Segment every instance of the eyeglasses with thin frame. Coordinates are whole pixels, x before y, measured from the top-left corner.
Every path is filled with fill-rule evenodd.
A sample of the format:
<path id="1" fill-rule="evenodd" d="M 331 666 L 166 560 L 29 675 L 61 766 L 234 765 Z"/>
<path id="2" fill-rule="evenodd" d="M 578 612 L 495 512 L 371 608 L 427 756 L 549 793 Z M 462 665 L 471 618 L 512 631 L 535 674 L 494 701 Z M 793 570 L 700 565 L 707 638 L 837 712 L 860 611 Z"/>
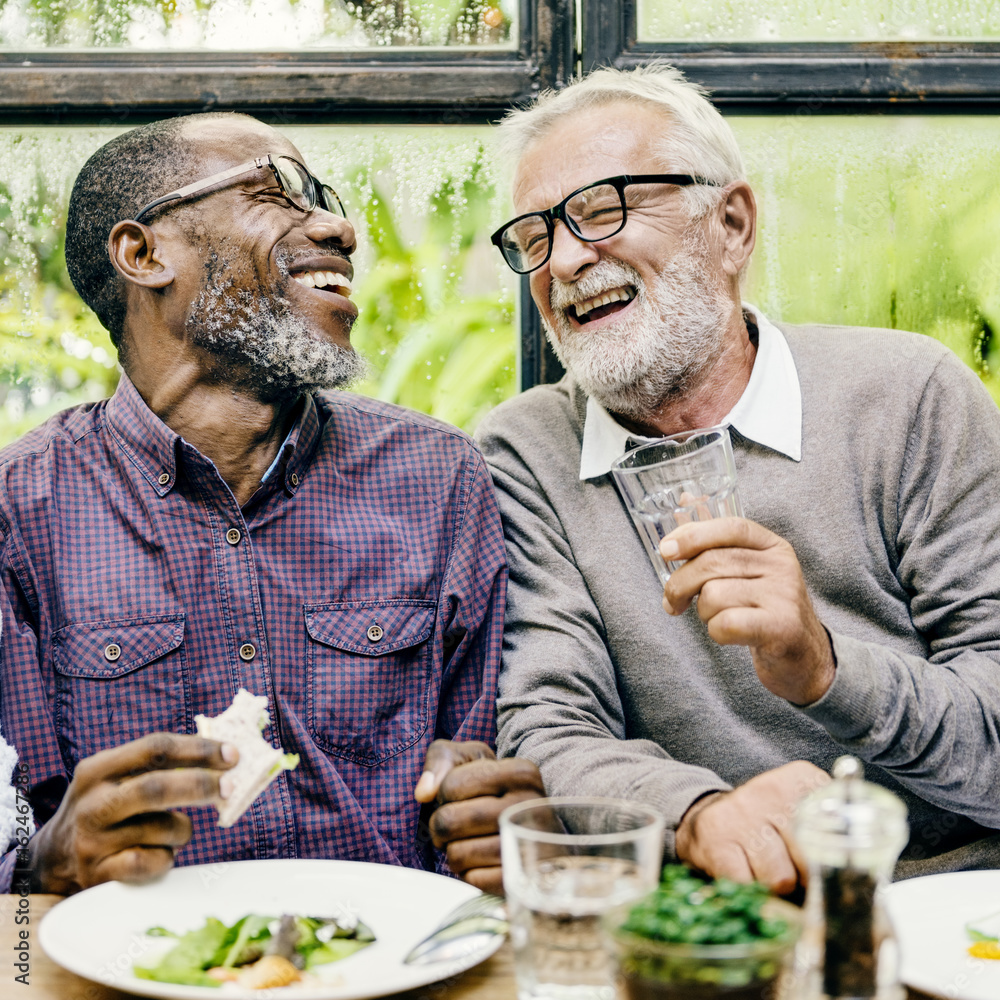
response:
<path id="1" fill-rule="evenodd" d="M 342 218 L 346 218 L 346 212 L 340 199 L 332 187 L 321 182 L 297 160 L 287 155 L 273 156 L 267 154 L 240 165 L 199 180 L 169 193 L 147 204 L 135 214 L 133 221 L 140 222 L 147 215 L 164 204 L 187 199 L 221 186 L 225 182 L 254 170 L 269 167 L 284 196 L 293 207 L 307 213 L 313 211 L 319 204 L 328 211 Z"/>
<path id="2" fill-rule="evenodd" d="M 555 221 L 562 221 L 577 238 L 586 242 L 594 242 L 614 236 L 626 226 L 629 207 L 625 189 L 631 185 L 652 184 L 667 184 L 677 186 L 703 185 L 720 186 L 717 182 L 698 176 L 682 174 L 651 174 L 631 175 L 625 174 L 600 180 L 577 189 L 552 208 L 519 216 L 502 226 L 492 235 L 491 240 L 499 249 L 508 265 L 518 274 L 533 272 L 543 266 L 551 257 Z"/>

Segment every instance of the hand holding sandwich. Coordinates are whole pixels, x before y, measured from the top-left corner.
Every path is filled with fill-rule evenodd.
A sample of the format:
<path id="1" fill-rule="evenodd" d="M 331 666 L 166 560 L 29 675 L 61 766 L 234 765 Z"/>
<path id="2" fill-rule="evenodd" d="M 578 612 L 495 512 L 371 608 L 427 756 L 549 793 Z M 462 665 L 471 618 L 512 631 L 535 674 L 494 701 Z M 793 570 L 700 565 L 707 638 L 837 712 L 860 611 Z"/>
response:
<path id="1" fill-rule="evenodd" d="M 112 879 L 135 883 L 147 881 L 173 866 L 174 852 L 189 841 L 192 831 L 190 819 L 176 809 L 222 802 L 231 790 L 225 773 L 238 759 L 238 751 L 230 745 L 194 736 L 156 733 L 80 760 L 57 812 L 32 838 L 32 891 L 69 894 Z"/>
<path id="2" fill-rule="evenodd" d="M 436 801 L 438 805 L 429 822 L 434 846 L 445 850 L 448 867 L 464 880 L 485 891 L 503 895 L 498 818 L 503 809 L 520 801 L 544 796 L 545 790 L 538 768 L 531 762 L 522 758 L 510 758 L 498 761 L 492 749 L 485 743 L 435 740 L 429 748 L 425 759 L 424 772 L 414 792 L 417 801 L 428 803 Z"/>

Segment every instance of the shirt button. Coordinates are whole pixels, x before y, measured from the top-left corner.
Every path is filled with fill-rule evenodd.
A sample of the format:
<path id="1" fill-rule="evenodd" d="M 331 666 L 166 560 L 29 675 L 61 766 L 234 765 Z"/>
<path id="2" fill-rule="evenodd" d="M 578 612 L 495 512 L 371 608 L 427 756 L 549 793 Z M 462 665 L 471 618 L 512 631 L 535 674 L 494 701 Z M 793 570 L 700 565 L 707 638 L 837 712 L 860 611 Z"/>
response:
<path id="1" fill-rule="evenodd" d="M 237 545 L 240 541 L 242 536 L 240 530 L 236 528 L 230 528 L 226 534 L 226 539 L 229 544 L 233 546 Z"/>
<path id="2" fill-rule="evenodd" d="M 380 641 L 383 636 L 383 630 L 378 624 L 372 624 L 367 631 L 367 636 L 370 642 L 374 643 Z"/>
<path id="3" fill-rule="evenodd" d="M 159 485 L 167 485 L 170 481 L 170 475 L 166 472 L 162 472 L 158 478 Z"/>
<path id="4" fill-rule="evenodd" d="M 250 661 L 254 659 L 256 652 L 255 647 L 249 643 L 245 643 L 239 647 L 239 656 L 245 661 Z"/>
<path id="5" fill-rule="evenodd" d="M 107 661 L 114 662 L 120 658 L 121 654 L 121 647 L 115 643 L 109 643 L 104 650 L 104 655 Z"/>
<path id="6" fill-rule="evenodd" d="M 297 487 L 299 483 L 299 478 L 297 474 L 293 473 L 290 477 L 290 481 L 293 487 Z"/>

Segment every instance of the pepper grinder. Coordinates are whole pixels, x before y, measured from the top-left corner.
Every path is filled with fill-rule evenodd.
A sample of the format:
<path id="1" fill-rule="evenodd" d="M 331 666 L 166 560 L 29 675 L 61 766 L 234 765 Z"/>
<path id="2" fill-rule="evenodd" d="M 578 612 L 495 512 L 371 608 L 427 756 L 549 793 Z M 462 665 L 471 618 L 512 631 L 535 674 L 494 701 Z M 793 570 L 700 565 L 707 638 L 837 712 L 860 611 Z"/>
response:
<path id="1" fill-rule="evenodd" d="M 833 781 L 804 798 L 796 812 L 795 829 L 797 841 L 809 866 L 804 925 L 795 960 L 797 987 L 793 993 L 802 1000 L 903 1000 L 905 994 L 898 977 L 898 950 L 895 936 L 878 890 L 889 882 L 896 861 L 908 838 L 907 811 L 902 799 L 885 789 L 864 780 L 861 762 L 846 755 L 833 763 Z"/>

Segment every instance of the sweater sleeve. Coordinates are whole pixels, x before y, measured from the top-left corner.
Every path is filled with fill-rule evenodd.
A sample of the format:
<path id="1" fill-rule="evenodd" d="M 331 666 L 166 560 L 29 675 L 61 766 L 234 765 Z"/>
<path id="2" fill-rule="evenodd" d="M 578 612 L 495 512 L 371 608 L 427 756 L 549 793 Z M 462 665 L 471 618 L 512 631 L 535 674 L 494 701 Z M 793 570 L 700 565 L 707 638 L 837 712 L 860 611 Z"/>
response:
<path id="1" fill-rule="evenodd" d="M 820 700 L 803 709 L 849 752 L 886 770 L 916 794 L 938 807 L 967 816 L 986 827 L 1000 828 L 1000 801 L 995 794 L 1000 780 L 1000 522 L 996 507 L 1000 492 L 1000 413 L 976 377 L 949 354 L 939 362 L 928 380 L 912 420 L 899 485 L 896 535 L 885 540 L 896 559 L 896 576 L 909 597 L 910 617 L 925 642 L 927 657 L 910 655 L 842 634 L 832 634 L 837 670 L 834 684 Z"/>
<path id="2" fill-rule="evenodd" d="M 498 705 L 498 749 L 501 756 L 523 756 L 538 764 L 549 795 L 573 794 L 585 787 L 588 794 L 631 799 L 658 809 L 667 818 L 666 853 L 674 854 L 673 830 L 689 806 L 706 793 L 730 787 L 709 769 L 678 762 L 651 740 L 628 738 L 613 662 L 608 651 L 603 624 L 555 511 L 518 449 L 498 429 L 479 436 L 492 473 L 503 519 L 510 571 Z"/>

